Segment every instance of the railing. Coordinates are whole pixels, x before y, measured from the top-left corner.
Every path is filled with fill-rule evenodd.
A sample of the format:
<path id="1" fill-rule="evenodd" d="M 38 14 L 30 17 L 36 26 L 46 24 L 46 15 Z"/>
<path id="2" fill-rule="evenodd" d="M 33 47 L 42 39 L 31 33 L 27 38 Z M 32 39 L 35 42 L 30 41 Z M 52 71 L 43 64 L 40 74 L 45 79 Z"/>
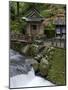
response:
<path id="1" fill-rule="evenodd" d="M 20 40 L 25 39 L 25 36 L 20 34 L 11 34 L 10 37 L 12 39 L 17 39 L 15 40 L 20 39 L 22 39 Z"/>
<path id="2" fill-rule="evenodd" d="M 48 45 L 46 46 L 50 45 L 61 48 L 66 48 L 66 40 L 65 39 L 61 39 L 53 38 L 49 39 L 45 37 L 45 40 L 43 40 L 45 45 Z M 13 41 L 16 40 L 22 42 L 31 42 L 31 37 L 27 36 L 29 35 L 17 34 L 12 34 L 10 39 Z"/>
<path id="3" fill-rule="evenodd" d="M 54 38 L 52 39 L 51 40 L 51 45 L 56 46 L 54 47 L 66 48 L 66 39 L 61 39 L 63 38 L 57 39 L 58 38 Z"/>
<path id="4" fill-rule="evenodd" d="M 31 43 L 31 37 L 27 35 L 19 34 L 11 34 L 10 36 L 10 40 L 13 41 L 20 42 L 25 43 L 23 42 L 27 43 Z"/>

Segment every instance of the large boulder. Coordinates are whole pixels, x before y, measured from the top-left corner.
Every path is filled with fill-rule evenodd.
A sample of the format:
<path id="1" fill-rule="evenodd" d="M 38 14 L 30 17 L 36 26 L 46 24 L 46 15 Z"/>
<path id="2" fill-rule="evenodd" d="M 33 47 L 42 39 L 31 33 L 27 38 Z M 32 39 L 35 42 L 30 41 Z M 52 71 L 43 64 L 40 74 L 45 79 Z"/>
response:
<path id="1" fill-rule="evenodd" d="M 42 58 L 40 63 L 39 66 L 40 74 L 43 76 L 47 76 L 49 67 L 49 64 L 48 59 L 47 61 L 45 57 L 43 58 Z"/>
<path id="2" fill-rule="evenodd" d="M 26 63 L 30 66 L 33 67 L 33 68 L 35 72 L 38 71 L 39 67 L 39 63 L 34 59 L 32 58 L 28 58 L 30 59 L 26 59 Z"/>
<path id="3" fill-rule="evenodd" d="M 49 48 L 50 47 L 46 47 L 42 50 L 41 54 L 44 56 L 46 56 L 47 52 Z"/>
<path id="4" fill-rule="evenodd" d="M 48 60 L 52 59 L 52 58 L 54 54 L 55 48 L 53 47 L 49 47 L 49 49 L 47 51 Z"/>
<path id="5" fill-rule="evenodd" d="M 24 46 L 21 51 L 23 53 L 29 56 L 33 56 L 37 55 L 38 51 L 38 45 L 34 44 L 29 44 L 25 46 Z"/>
<path id="6" fill-rule="evenodd" d="M 42 54 L 45 58 L 46 56 L 47 61 L 48 60 L 52 59 L 52 57 L 54 53 L 55 48 L 50 46 L 47 46 L 47 48 L 46 46 L 42 52 Z"/>
<path id="7" fill-rule="evenodd" d="M 50 46 L 48 49 L 48 52 L 54 51 L 55 49 L 55 48 Z"/>
<path id="8" fill-rule="evenodd" d="M 42 59 L 42 54 L 39 54 L 33 58 L 38 61 L 40 64 L 41 57 Z"/>
<path id="9" fill-rule="evenodd" d="M 34 59 L 33 58 L 31 62 L 35 72 L 37 72 L 39 68 L 39 63 Z"/>

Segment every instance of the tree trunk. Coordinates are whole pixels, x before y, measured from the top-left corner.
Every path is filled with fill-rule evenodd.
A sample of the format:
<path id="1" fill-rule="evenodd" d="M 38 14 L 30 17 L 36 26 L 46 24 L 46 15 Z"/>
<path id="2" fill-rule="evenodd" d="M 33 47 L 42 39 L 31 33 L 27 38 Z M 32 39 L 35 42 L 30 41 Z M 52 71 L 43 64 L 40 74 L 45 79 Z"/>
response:
<path id="1" fill-rule="evenodd" d="M 17 2 L 17 15 L 19 18 L 19 2 Z"/>

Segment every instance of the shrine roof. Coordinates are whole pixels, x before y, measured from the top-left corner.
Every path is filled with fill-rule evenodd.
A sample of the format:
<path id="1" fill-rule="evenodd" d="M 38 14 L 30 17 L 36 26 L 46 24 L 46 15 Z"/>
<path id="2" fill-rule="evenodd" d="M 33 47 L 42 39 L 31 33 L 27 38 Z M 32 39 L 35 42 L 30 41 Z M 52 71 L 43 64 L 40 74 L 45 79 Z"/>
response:
<path id="1" fill-rule="evenodd" d="M 40 15 L 40 13 L 36 8 L 32 8 L 29 12 L 28 10 L 28 14 L 24 17 L 21 18 L 24 19 L 26 21 L 41 21 L 45 19 Z"/>

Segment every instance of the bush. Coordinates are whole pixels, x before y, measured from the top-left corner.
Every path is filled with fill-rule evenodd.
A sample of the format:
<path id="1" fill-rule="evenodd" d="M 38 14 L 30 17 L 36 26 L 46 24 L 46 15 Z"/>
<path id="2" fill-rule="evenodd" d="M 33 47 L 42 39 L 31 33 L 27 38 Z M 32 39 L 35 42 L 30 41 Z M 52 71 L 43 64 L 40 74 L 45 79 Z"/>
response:
<path id="1" fill-rule="evenodd" d="M 44 31 L 47 36 L 47 38 L 51 38 L 55 36 L 55 31 L 53 30 L 44 30 Z"/>
<path id="2" fill-rule="evenodd" d="M 44 33 L 46 36 L 47 34 L 47 38 L 51 38 L 55 36 L 55 25 L 54 25 L 50 23 L 46 28 L 45 26 Z"/>
<path id="3" fill-rule="evenodd" d="M 10 24 L 10 30 L 16 32 L 22 33 L 25 34 L 26 30 L 25 28 L 26 22 L 17 20 L 12 21 L 11 19 Z"/>

